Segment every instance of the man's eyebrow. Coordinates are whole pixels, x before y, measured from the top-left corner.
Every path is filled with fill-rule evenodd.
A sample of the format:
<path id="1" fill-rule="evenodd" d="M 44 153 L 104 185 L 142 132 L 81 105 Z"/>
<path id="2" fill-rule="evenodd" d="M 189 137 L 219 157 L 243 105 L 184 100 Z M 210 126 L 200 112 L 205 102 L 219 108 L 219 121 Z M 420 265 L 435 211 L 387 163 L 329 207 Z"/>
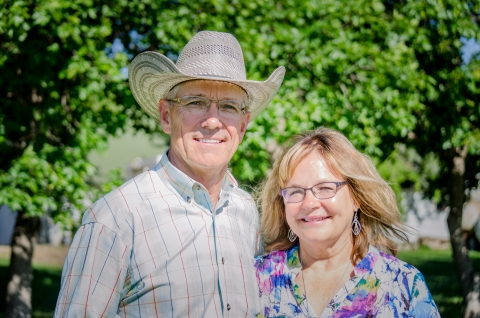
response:
<path id="1" fill-rule="evenodd" d="M 184 96 L 196 96 L 208 98 L 210 97 L 206 95 L 208 94 L 202 93 L 197 93 L 193 94 L 187 94 Z M 223 96 L 223 97 L 218 100 L 237 100 L 236 98 L 225 96 Z"/>
<path id="2" fill-rule="evenodd" d="M 188 95 L 191 96 L 198 96 L 207 98 L 207 95 L 204 93 L 195 93 L 197 94 Z"/>

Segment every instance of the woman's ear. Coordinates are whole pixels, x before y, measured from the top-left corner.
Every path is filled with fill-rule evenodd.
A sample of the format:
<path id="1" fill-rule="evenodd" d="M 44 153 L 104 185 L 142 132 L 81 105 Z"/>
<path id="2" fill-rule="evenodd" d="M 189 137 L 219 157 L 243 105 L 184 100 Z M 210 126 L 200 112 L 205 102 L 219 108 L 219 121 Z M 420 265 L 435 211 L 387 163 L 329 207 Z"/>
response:
<path id="1" fill-rule="evenodd" d="M 356 199 L 354 198 L 352 198 L 353 202 L 352 203 L 354 208 L 354 212 L 359 210 L 360 206 L 360 205 Z"/>

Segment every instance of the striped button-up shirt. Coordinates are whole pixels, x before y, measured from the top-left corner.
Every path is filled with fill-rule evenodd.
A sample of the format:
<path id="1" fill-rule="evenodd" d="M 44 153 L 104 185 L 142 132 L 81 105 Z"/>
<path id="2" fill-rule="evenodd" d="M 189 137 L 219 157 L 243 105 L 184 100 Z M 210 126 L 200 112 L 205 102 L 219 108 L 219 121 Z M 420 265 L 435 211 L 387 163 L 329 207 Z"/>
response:
<path id="1" fill-rule="evenodd" d="M 183 173 L 171 164 L 165 152 L 160 161 L 154 168 L 137 176 L 98 200 L 84 215 L 82 225 L 76 233 L 63 268 L 61 288 L 55 312 L 57 317 L 251 317 L 259 312 L 258 290 L 253 262 L 257 245 L 258 215 L 255 204 L 250 195 L 239 188 L 231 174 L 227 171 L 223 181 L 218 203 L 214 208 L 206 188 Z"/>

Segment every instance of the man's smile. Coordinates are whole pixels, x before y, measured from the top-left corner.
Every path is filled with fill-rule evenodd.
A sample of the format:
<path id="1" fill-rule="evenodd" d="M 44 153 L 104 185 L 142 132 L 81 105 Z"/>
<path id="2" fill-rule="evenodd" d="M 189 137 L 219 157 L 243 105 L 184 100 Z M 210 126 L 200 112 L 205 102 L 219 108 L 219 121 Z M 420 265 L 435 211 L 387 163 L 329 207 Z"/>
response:
<path id="1" fill-rule="evenodd" d="M 195 140 L 203 143 L 216 144 L 223 142 L 222 140 L 212 139 L 196 138 L 195 139 Z"/>

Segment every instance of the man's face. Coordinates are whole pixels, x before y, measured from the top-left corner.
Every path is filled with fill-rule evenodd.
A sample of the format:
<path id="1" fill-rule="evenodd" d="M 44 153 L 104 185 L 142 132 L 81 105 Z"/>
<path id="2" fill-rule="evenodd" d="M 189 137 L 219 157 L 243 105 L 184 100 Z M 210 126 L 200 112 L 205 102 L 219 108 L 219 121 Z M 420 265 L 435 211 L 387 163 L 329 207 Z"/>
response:
<path id="1" fill-rule="evenodd" d="M 209 172 L 221 172 L 226 169 L 229 161 L 233 156 L 244 136 L 250 116 L 248 112 L 235 119 L 223 117 L 219 112 L 217 102 L 211 102 L 210 108 L 202 115 L 193 114 L 176 102 L 171 108 L 169 102 L 162 99 L 159 104 L 159 108 L 163 132 L 171 135 L 169 158 L 172 163 L 183 172 L 192 177 Z M 184 83 L 177 92 L 176 97 L 191 96 L 201 96 L 213 100 L 238 100 L 243 102 L 245 98 L 245 93 L 240 87 L 230 83 L 202 80 L 197 80 Z"/>

